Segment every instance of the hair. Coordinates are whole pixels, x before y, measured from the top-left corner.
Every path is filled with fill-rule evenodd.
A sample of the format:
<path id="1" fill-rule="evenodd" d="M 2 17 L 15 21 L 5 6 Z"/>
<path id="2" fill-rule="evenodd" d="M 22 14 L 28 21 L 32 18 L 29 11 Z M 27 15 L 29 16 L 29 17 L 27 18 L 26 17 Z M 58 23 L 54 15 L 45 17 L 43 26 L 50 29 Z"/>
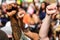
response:
<path id="1" fill-rule="evenodd" d="M 0 30 L 0 40 L 9 40 L 8 37 L 4 31 Z"/>
<path id="2" fill-rule="evenodd" d="M 1 4 L 0 6 L 0 10 L 2 10 Z"/>
<path id="3" fill-rule="evenodd" d="M 12 8 L 8 10 L 7 8 L 6 11 L 9 12 L 10 12 L 14 10 L 18 11 L 18 7 L 13 7 L 12 5 Z M 17 5 L 17 4 L 16 3 L 16 5 Z"/>
<path id="4" fill-rule="evenodd" d="M 41 5 L 39 12 L 40 13 L 45 9 L 45 13 L 46 11 L 47 3 L 45 1 L 40 4 L 44 3 L 45 5 L 45 7 L 43 10 Z"/>

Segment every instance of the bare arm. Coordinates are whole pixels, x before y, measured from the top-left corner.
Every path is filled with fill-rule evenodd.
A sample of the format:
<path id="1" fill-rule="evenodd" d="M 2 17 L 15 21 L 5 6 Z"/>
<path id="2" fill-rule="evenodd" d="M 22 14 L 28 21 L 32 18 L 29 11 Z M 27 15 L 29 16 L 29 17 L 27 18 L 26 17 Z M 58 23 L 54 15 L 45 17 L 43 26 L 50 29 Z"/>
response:
<path id="1" fill-rule="evenodd" d="M 42 39 L 48 36 L 48 32 L 50 23 L 50 18 L 51 16 L 46 15 L 46 16 L 43 23 L 39 32 L 39 35 Z"/>
<path id="2" fill-rule="evenodd" d="M 50 25 L 50 19 L 53 13 L 54 16 L 54 12 L 55 14 L 57 10 L 56 5 L 57 4 L 53 4 L 48 6 L 47 5 L 46 12 L 47 13 L 42 25 L 40 31 L 39 32 L 40 40 L 49 40 L 48 35 L 48 33 Z"/>

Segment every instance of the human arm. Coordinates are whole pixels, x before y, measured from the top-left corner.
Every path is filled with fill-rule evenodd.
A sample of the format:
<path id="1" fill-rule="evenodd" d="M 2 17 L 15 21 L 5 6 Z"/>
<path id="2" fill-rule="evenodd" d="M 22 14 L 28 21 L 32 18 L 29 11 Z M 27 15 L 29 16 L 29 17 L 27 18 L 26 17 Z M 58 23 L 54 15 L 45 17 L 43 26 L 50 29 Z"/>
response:
<path id="1" fill-rule="evenodd" d="M 39 32 L 40 40 L 49 40 L 48 35 L 48 33 L 50 25 L 50 21 L 52 14 L 56 13 L 56 5 L 54 4 L 47 6 L 46 11 L 46 16 L 41 27 Z"/>

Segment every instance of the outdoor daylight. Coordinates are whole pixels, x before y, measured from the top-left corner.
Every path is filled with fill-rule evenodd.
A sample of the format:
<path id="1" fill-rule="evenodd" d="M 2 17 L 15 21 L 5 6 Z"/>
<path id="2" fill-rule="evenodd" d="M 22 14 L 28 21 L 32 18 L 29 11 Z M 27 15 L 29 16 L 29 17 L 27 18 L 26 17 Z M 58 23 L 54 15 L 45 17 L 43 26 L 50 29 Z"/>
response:
<path id="1" fill-rule="evenodd" d="M 60 40 L 60 0 L 0 0 L 0 40 Z"/>

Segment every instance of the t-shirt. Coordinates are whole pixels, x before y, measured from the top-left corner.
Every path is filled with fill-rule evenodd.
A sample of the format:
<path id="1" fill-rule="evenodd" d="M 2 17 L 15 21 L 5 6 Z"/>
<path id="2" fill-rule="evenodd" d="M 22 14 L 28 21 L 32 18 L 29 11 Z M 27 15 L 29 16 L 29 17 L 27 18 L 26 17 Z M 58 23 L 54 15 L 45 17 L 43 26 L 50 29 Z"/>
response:
<path id="1" fill-rule="evenodd" d="M 39 15 L 39 18 L 42 20 L 45 18 L 46 14 L 45 12 L 41 12 Z"/>
<path id="2" fill-rule="evenodd" d="M 30 14 L 25 14 L 24 19 L 23 17 L 23 22 L 26 24 L 30 23 L 28 22 L 31 21 L 31 19 L 29 15 Z"/>
<path id="3" fill-rule="evenodd" d="M 26 14 L 23 19 L 23 22 L 26 24 L 28 24 L 32 22 L 33 23 L 34 23 L 33 20 L 29 14 Z"/>

